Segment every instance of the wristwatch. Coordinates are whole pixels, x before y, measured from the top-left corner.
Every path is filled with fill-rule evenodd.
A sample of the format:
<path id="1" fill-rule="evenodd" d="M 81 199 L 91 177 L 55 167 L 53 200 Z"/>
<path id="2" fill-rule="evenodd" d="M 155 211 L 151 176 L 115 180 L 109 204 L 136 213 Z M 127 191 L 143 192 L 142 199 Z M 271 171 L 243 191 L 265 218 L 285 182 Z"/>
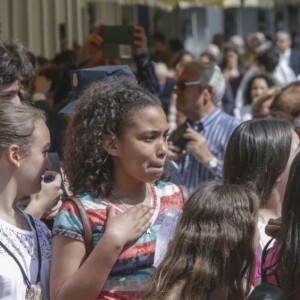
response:
<path id="1" fill-rule="evenodd" d="M 215 157 L 213 157 L 208 163 L 208 168 L 211 170 L 217 168 L 218 164 L 218 159 Z"/>

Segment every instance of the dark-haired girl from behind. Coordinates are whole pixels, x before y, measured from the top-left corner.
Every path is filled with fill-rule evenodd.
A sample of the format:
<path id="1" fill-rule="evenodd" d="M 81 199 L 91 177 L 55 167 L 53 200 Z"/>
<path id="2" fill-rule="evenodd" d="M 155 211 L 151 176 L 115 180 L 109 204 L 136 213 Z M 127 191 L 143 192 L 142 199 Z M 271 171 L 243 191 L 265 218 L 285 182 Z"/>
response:
<path id="1" fill-rule="evenodd" d="M 162 299 L 174 300 L 179 299 L 227 300 L 232 299 L 240 300 L 245 299 L 251 288 L 251 280 L 255 263 L 255 252 L 257 239 L 256 220 L 257 222 L 258 199 L 255 193 L 249 188 L 233 184 L 222 184 L 214 182 L 207 182 L 195 191 L 184 206 L 183 214 L 177 226 L 173 241 L 170 244 L 166 255 L 163 261 L 156 271 L 142 299 L 148 300 L 153 299 L 157 300 Z"/>
<path id="2" fill-rule="evenodd" d="M 291 166 L 283 202 L 282 213 L 281 238 L 281 242 L 274 245 L 267 255 L 266 263 L 268 278 L 267 278 L 270 283 L 281 286 L 285 292 L 288 300 L 296 300 L 300 298 L 300 238 L 299 240 L 300 225 L 300 153 L 298 152 Z M 278 277 L 279 282 L 276 281 Z"/>

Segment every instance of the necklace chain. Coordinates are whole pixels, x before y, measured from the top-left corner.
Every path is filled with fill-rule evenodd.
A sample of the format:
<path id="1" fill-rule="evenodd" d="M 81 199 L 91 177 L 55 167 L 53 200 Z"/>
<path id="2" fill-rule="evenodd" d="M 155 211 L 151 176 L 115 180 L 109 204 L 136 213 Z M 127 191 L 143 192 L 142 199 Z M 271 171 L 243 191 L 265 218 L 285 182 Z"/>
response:
<path id="1" fill-rule="evenodd" d="M 113 196 L 114 200 L 118 201 L 121 205 L 123 205 L 128 211 L 129 207 L 129 206 L 116 196 L 116 195 L 112 190 L 111 195 Z M 145 199 L 147 199 L 149 194 L 150 198 L 151 196 L 151 206 L 152 204 L 152 197 L 148 187 L 148 184 L 146 184 L 146 195 Z"/>
<path id="2" fill-rule="evenodd" d="M 121 205 L 122 204 L 127 210 L 129 209 L 128 205 L 127 205 L 120 199 L 115 198 L 115 200 L 119 201 Z"/>
<path id="3" fill-rule="evenodd" d="M 147 183 L 146 186 L 146 195 L 145 199 L 147 199 L 149 195 L 150 199 L 150 205 L 153 206 L 156 201 L 156 194 L 154 193 L 153 192 L 151 188 Z M 112 197 L 113 195 L 114 200 L 118 201 L 120 204 L 124 206 L 127 210 L 129 209 L 128 205 L 124 203 L 121 199 L 118 199 L 113 191 L 111 193 Z M 150 225 L 150 226 L 146 231 L 147 234 L 151 234 L 151 226 L 153 225 Z"/>

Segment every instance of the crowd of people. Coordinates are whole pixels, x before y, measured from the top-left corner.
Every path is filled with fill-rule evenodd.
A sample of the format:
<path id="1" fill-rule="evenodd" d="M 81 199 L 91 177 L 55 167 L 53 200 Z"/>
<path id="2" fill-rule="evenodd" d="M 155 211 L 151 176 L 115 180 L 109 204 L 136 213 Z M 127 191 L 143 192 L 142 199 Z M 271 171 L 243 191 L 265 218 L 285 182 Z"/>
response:
<path id="1" fill-rule="evenodd" d="M 209 44 L 197 59 L 183 48 L 180 42 L 172 40 L 168 45 L 162 33 L 151 36 L 151 50 L 143 26 L 133 25 L 133 59 L 128 67 L 120 58 L 112 59 L 104 56 L 103 24 L 87 37 L 79 49 L 62 51 L 51 60 L 36 56 L 18 41 L 0 41 L 0 299 L 169 299 L 240 300 L 249 298 L 263 280 L 283 290 L 284 299 L 299 299 L 300 295 L 300 201 L 300 142 L 299 138 L 300 122 L 300 51 L 293 48 L 290 33 L 279 31 L 274 39 L 258 31 L 246 37 L 231 36 L 225 44 Z M 82 204 L 78 207 L 71 196 Z"/>

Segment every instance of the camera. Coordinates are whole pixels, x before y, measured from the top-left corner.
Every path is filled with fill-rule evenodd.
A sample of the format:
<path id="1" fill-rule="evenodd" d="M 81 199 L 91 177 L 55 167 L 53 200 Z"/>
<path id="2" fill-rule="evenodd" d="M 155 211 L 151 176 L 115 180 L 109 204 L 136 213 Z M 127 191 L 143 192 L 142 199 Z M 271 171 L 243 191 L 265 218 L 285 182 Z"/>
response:
<path id="1" fill-rule="evenodd" d="M 111 26 L 105 26 L 102 28 L 101 35 L 104 40 L 103 49 L 104 55 L 108 58 L 112 59 L 117 58 L 128 59 L 132 58 L 132 48 L 134 40 L 134 27 L 127 25 L 115 25 Z"/>
<path id="2" fill-rule="evenodd" d="M 186 124 L 188 123 L 184 123 L 178 127 L 172 132 L 169 138 L 169 142 L 170 141 L 173 143 L 174 147 L 173 151 L 178 153 L 185 149 L 186 145 L 189 140 L 189 139 L 184 138 L 183 135 L 185 132 L 187 128 L 189 128 L 190 127 Z"/>
<path id="3" fill-rule="evenodd" d="M 183 135 L 187 129 L 188 128 L 192 128 L 192 124 L 188 121 L 179 126 L 172 132 L 169 138 L 169 142 L 170 141 L 173 143 L 174 147 L 173 151 L 179 153 L 185 149 L 186 148 L 186 144 L 190 141 L 190 139 L 184 138 Z M 200 133 L 203 129 L 203 124 L 201 123 L 199 123 L 197 127 L 197 132 L 199 132 Z"/>
<path id="4" fill-rule="evenodd" d="M 45 183 L 49 183 L 53 181 L 55 178 L 54 176 L 50 175 L 46 176 L 44 176 L 43 180 Z"/>

